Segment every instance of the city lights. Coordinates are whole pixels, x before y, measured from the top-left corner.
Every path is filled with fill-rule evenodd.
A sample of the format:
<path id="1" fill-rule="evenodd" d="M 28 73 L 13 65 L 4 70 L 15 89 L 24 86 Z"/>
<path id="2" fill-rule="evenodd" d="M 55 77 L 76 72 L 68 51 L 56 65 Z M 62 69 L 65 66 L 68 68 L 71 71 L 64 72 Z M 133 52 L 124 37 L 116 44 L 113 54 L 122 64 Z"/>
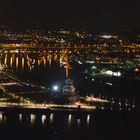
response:
<path id="1" fill-rule="evenodd" d="M 108 140 L 121 140 L 138 139 L 139 134 L 140 106 L 140 17 L 140 0 L 133 1 L 113 0 L 104 1 L 94 0 L 87 1 L 75 0 L 65 0 L 61 1 L 57 0 L 39 1 L 32 0 L 28 1 L 24 0 L 17 0 L 11 1 L 0 0 L 0 87 L 0 136 L 1 140 L 5 139 L 10 140 L 29 140 L 52 140 L 50 139 L 80 140 L 84 139 L 91 140 L 101 139 Z"/>

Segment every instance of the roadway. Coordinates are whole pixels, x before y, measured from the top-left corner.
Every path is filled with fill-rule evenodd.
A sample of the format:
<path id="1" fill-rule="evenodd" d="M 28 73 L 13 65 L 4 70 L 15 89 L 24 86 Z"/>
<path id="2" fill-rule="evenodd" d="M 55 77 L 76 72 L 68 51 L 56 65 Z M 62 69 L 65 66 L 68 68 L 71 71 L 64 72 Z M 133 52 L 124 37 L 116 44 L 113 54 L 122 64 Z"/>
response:
<path id="1" fill-rule="evenodd" d="M 69 110 L 70 109 L 77 110 L 77 109 L 84 110 L 88 110 L 86 111 L 91 110 L 96 110 L 96 106 L 91 106 L 84 104 L 77 103 L 64 105 L 54 104 L 49 103 L 47 104 L 36 104 L 28 102 L 29 103 L 12 103 L 0 102 L 0 108 L 19 108 L 23 109 L 21 108 L 28 109 L 47 109 L 45 110 L 49 109 L 51 110 L 56 109 L 60 110 L 63 109 Z M 80 109 L 79 107 L 80 105 Z"/>

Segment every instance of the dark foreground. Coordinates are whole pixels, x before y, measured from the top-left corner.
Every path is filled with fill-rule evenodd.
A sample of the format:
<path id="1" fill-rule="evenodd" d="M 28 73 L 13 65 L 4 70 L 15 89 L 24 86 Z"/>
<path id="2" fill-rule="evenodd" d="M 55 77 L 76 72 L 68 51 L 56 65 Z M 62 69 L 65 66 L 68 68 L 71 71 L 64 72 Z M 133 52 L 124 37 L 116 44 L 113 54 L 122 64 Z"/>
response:
<path id="1" fill-rule="evenodd" d="M 137 111 L 129 112 L 99 112 L 101 111 L 95 112 L 80 112 L 82 113 L 58 111 L 53 112 L 49 111 L 45 112 L 41 112 L 30 110 L 26 111 L 14 110 L 9 110 L 11 111 L 6 111 L 2 113 L 0 113 L 0 139 L 3 140 L 44 140 L 49 140 L 53 139 L 62 140 L 86 140 L 90 139 L 97 140 L 132 140 L 139 139 L 139 133 L 140 123 L 139 119 L 140 117 L 138 112 Z"/>

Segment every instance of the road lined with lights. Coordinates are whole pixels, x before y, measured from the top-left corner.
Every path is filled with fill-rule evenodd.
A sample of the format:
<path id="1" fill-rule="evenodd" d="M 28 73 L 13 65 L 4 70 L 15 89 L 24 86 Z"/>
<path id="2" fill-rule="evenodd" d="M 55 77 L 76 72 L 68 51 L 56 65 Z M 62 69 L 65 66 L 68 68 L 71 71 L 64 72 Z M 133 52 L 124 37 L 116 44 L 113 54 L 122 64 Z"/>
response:
<path id="1" fill-rule="evenodd" d="M 35 109 L 55 109 L 57 108 L 58 110 L 61 109 L 59 110 L 64 109 L 77 109 L 79 108 L 79 109 L 88 110 L 96 110 L 96 106 L 90 106 L 85 104 L 77 103 L 65 105 L 53 104 L 35 104 L 30 102 L 26 103 L 11 103 L 1 102 L 0 105 L 1 108 L 17 108 L 15 107 L 20 108 Z M 80 108 L 79 107 L 80 106 Z"/>
<path id="2" fill-rule="evenodd" d="M 85 99 L 86 101 L 91 102 L 98 102 L 105 103 L 109 103 L 109 101 L 104 99 L 96 98 L 87 96 Z"/>

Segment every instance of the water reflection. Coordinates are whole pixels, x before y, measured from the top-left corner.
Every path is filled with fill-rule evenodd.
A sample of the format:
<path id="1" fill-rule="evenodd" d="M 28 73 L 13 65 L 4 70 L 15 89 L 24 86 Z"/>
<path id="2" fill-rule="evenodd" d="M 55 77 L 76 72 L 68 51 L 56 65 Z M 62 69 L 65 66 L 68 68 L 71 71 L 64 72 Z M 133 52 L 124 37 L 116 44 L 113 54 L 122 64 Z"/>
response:
<path id="1" fill-rule="evenodd" d="M 1 58 L 1 63 L 6 65 L 15 69 L 16 68 L 20 70 L 21 68 L 22 70 L 26 69 L 30 70 L 33 64 L 36 68 L 38 66 L 42 66 L 46 67 L 47 64 L 50 69 L 51 67 L 53 62 L 59 62 L 60 58 L 63 62 L 69 56 L 67 55 L 71 55 L 71 51 L 66 50 L 68 51 L 60 50 L 59 51 L 53 50 L 54 51 L 46 50 L 32 50 L 24 49 L 20 50 L 14 49 L 16 50 L 12 49 L 14 50 L 8 50 L 2 51 Z"/>
<path id="2" fill-rule="evenodd" d="M 33 67 L 43 66 L 46 67 L 48 65 L 49 68 L 51 68 L 52 64 L 53 61 L 57 62 L 59 59 L 64 57 L 63 52 L 56 52 L 58 53 L 46 51 L 45 52 L 35 51 L 36 52 L 32 51 L 27 51 L 29 50 L 24 51 L 16 52 L 16 50 L 10 50 L 9 52 L 7 51 L 2 53 L 1 56 L 1 63 L 10 67 L 17 70 L 26 70 L 24 69 L 31 71 Z"/>
<path id="3" fill-rule="evenodd" d="M 22 71 L 24 68 L 24 61 L 25 61 L 24 57 L 22 57 Z"/>
<path id="4" fill-rule="evenodd" d="M 0 113 L 0 122 L 4 121 L 3 120 L 3 115 L 1 111 Z"/>
<path id="5" fill-rule="evenodd" d="M 19 122 L 22 122 L 22 116 L 23 118 L 22 114 L 19 114 Z"/>
<path id="6" fill-rule="evenodd" d="M 3 116 L 3 120 L 5 124 L 7 120 L 7 117 L 5 116 Z"/>
<path id="7" fill-rule="evenodd" d="M 31 124 L 33 125 L 35 122 L 36 116 L 33 114 L 30 115 Z"/>
<path id="8" fill-rule="evenodd" d="M 5 54 L 4 63 L 6 66 L 7 64 L 7 54 Z"/>
<path id="9" fill-rule="evenodd" d="M 81 120 L 82 119 L 77 119 L 77 127 L 80 128 Z"/>
<path id="10" fill-rule="evenodd" d="M 112 123 L 118 123 L 118 119 L 120 123 L 120 119 L 119 117 L 113 118 L 115 117 L 110 115 L 110 114 L 106 116 L 105 114 L 98 115 L 94 114 L 90 113 L 82 114 L 78 115 L 78 119 L 77 116 L 77 114 L 73 113 L 61 113 L 63 112 L 57 113 L 49 113 L 45 112 L 41 114 L 42 113 L 22 113 L 16 114 L 16 112 L 13 116 L 13 113 L 6 113 L 0 112 L 0 127 L 3 128 L 7 127 L 12 128 L 25 128 L 32 129 L 45 130 L 47 133 L 47 130 L 54 130 L 58 129 L 59 131 L 62 130 L 71 132 L 75 131 L 78 132 L 82 130 L 86 131 L 85 132 L 90 130 L 93 129 L 98 126 L 102 128 L 104 126 L 105 128 L 105 126 L 109 128 L 108 124 L 109 125 L 112 125 Z M 94 115 L 94 119 L 93 116 L 93 114 Z"/>
<path id="11" fill-rule="evenodd" d="M 68 119 L 68 124 L 71 125 L 72 121 L 72 114 L 69 114 Z"/>
<path id="12" fill-rule="evenodd" d="M 85 129 L 87 125 L 88 126 L 91 125 L 91 115 L 87 114 L 87 115 L 80 116 L 80 118 L 77 118 L 77 115 L 73 114 L 65 114 L 63 115 L 58 113 L 42 114 L 32 114 L 34 113 L 28 114 L 20 114 L 22 113 L 15 115 L 18 116 L 13 118 L 11 115 L 6 115 L 4 121 L 4 115 L 3 117 L 1 113 L 0 116 L 0 121 L 1 121 L 3 125 L 4 123 L 2 122 L 6 121 L 6 116 L 8 121 L 5 123 L 9 123 L 10 125 L 10 121 L 17 122 L 17 125 L 21 126 L 22 127 L 31 126 L 32 128 L 39 127 L 47 128 L 48 127 L 53 127 L 57 125 L 61 125 L 69 129 L 73 129 L 74 127 L 78 128 L 82 128 L 84 126 Z M 47 117 L 49 118 L 47 122 Z M 54 118 L 55 116 L 55 120 Z M 17 118 L 17 121 L 16 120 Z"/>
<path id="13" fill-rule="evenodd" d="M 88 113 L 87 118 L 87 128 L 89 126 L 90 120 L 90 115 Z"/>
<path id="14" fill-rule="evenodd" d="M 50 123 L 52 123 L 54 118 L 54 114 L 52 112 L 50 115 Z"/>
<path id="15" fill-rule="evenodd" d="M 10 67 L 12 67 L 13 63 L 13 57 L 10 57 Z"/>
<path id="16" fill-rule="evenodd" d="M 44 126 L 46 119 L 46 115 L 42 115 L 41 118 L 42 126 Z"/>

